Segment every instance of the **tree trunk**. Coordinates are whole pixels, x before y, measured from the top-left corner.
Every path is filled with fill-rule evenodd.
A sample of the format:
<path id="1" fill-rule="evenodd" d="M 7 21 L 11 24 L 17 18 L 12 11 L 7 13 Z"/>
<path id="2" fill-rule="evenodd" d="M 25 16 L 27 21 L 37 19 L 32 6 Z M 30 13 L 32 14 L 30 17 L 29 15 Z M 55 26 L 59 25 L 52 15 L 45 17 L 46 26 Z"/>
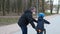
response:
<path id="1" fill-rule="evenodd" d="M 3 1 L 0 0 L 0 12 L 1 10 L 1 2 Z"/>
<path id="2" fill-rule="evenodd" d="M 57 15 L 59 12 L 59 5 L 57 8 Z"/>
<path id="3" fill-rule="evenodd" d="M 44 7 L 44 0 L 42 0 L 42 12 L 44 13 L 45 12 Z"/>
<path id="4" fill-rule="evenodd" d="M 7 10 L 8 15 L 10 11 L 10 2 L 11 1 L 7 0 L 6 6 Z"/>
<path id="5" fill-rule="evenodd" d="M 51 13 L 52 15 L 53 6 L 53 2 L 54 1 L 50 0 L 50 7 Z"/>
<path id="6" fill-rule="evenodd" d="M 18 9 L 18 16 L 21 11 L 22 13 L 22 0 L 17 0 L 17 3 L 18 7 L 17 5 Z M 25 6 L 25 5 L 24 4 L 24 6 Z"/>
<path id="7" fill-rule="evenodd" d="M 32 0 L 29 0 L 28 3 L 28 7 L 26 8 L 31 8 L 32 6 Z"/>
<path id="8" fill-rule="evenodd" d="M 60 6 L 59 8 L 60 4 L 60 0 L 58 0 L 58 4 L 57 11 L 57 15 L 59 12 L 59 10 Z"/>
<path id="9" fill-rule="evenodd" d="M 2 6 L 3 12 L 3 16 L 5 16 L 4 6 L 5 0 L 2 0 Z"/>

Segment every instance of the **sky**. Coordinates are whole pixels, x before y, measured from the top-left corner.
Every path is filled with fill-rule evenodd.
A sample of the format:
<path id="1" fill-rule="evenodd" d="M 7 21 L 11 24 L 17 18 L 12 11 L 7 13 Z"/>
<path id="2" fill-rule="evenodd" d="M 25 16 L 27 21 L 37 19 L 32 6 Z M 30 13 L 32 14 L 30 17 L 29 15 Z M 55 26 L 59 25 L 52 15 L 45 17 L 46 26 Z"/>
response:
<path id="1" fill-rule="evenodd" d="M 58 5 L 58 0 L 54 0 L 54 4 L 53 2 L 54 5 Z"/>

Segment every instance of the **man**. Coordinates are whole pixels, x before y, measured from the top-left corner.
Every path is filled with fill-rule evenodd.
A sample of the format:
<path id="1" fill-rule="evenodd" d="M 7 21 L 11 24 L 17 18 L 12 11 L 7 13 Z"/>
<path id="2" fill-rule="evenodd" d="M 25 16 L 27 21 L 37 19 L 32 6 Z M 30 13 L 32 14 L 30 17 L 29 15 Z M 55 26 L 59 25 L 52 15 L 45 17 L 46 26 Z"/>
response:
<path id="1" fill-rule="evenodd" d="M 38 22 L 34 19 L 33 19 L 32 15 L 34 11 L 35 13 L 36 9 L 37 8 L 33 7 L 29 9 L 24 12 L 24 13 L 20 18 L 18 22 L 18 24 L 21 28 L 22 30 L 22 34 L 27 34 L 27 25 L 30 23 L 34 29 L 35 27 L 35 26 L 33 22 L 33 21 Z"/>

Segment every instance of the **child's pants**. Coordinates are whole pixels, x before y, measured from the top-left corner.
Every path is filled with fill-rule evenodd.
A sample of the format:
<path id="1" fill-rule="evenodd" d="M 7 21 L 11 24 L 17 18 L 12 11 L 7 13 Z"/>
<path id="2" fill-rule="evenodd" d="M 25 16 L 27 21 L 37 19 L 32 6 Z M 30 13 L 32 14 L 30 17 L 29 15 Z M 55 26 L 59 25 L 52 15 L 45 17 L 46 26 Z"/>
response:
<path id="1" fill-rule="evenodd" d="M 37 34 L 43 34 L 43 30 L 42 32 L 39 33 L 38 31 Z"/>

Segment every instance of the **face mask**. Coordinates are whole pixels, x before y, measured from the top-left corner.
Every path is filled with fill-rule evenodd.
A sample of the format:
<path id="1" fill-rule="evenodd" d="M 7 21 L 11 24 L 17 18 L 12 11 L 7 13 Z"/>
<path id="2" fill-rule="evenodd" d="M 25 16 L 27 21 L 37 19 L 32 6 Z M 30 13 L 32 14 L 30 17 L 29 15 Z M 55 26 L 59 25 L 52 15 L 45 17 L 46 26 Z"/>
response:
<path id="1" fill-rule="evenodd" d="M 35 12 L 32 13 L 35 14 Z"/>

